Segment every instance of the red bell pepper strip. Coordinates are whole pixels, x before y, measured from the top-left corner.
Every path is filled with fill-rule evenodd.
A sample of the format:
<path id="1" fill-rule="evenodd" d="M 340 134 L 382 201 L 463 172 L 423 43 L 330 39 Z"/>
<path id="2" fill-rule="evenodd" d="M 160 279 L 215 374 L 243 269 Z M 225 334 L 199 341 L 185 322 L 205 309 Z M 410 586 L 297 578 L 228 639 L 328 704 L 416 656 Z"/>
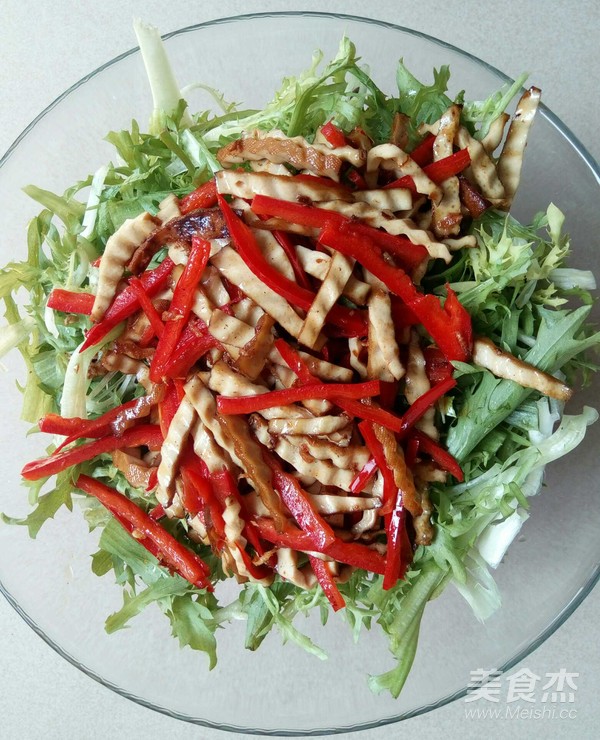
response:
<path id="1" fill-rule="evenodd" d="M 355 542 L 346 542 L 336 538 L 333 544 L 329 545 L 324 553 L 338 562 L 343 563 L 371 572 L 383 574 L 385 570 L 385 561 L 382 555 L 376 551 L 363 544 Z M 269 542 L 282 547 L 287 547 L 299 551 L 308 552 L 315 551 L 311 536 L 289 524 L 282 532 L 278 532 L 272 519 L 261 517 L 253 520 L 252 524 L 257 527 L 261 537 Z"/>
<path id="2" fill-rule="evenodd" d="M 452 377 L 454 369 L 451 363 L 446 360 L 442 352 L 437 347 L 429 346 L 424 348 L 423 352 L 425 360 L 425 368 L 427 377 L 430 383 L 434 385 L 448 378 Z"/>
<path id="3" fill-rule="evenodd" d="M 49 295 L 47 301 L 47 307 L 59 311 L 67 313 L 73 313 L 86 315 L 90 315 L 96 298 L 93 294 L 81 292 L 76 292 L 58 288 L 54 288 Z"/>
<path id="4" fill-rule="evenodd" d="M 159 422 L 163 438 L 167 436 L 170 425 L 184 395 L 184 391 L 181 385 L 175 380 L 170 380 L 167 384 L 165 394 L 158 407 L 159 413 Z"/>
<path id="5" fill-rule="evenodd" d="M 267 578 L 272 579 L 272 571 L 265 565 L 254 565 L 250 556 L 237 542 L 236 547 L 240 554 L 247 570 L 256 581 L 259 581 Z"/>
<path id="6" fill-rule="evenodd" d="M 383 408 L 392 408 L 398 395 L 399 387 L 399 381 L 381 381 L 380 403 Z"/>
<path id="7" fill-rule="evenodd" d="M 95 419 L 85 419 L 78 417 L 65 418 L 53 413 L 47 414 L 39 420 L 38 425 L 41 432 L 68 436 L 68 443 L 83 437 L 90 438 L 99 438 L 112 433 L 117 436 L 124 432 L 126 425 L 130 424 L 141 417 L 146 416 L 150 413 L 150 409 L 158 400 L 151 396 L 143 396 L 111 409 Z"/>
<path id="8" fill-rule="evenodd" d="M 472 354 L 473 340 L 473 333 L 470 315 L 458 299 L 455 292 L 451 288 L 449 284 L 445 284 L 447 296 L 444 305 L 444 312 L 447 318 L 450 331 L 456 336 L 460 343 L 462 348 L 462 354 L 468 358 Z M 455 358 L 447 357 L 448 360 L 460 358 Z"/>
<path id="9" fill-rule="evenodd" d="M 406 445 L 405 456 L 406 465 L 409 469 L 413 468 L 416 462 L 419 451 L 419 442 L 418 438 L 413 436 L 408 441 Z"/>
<path id="10" fill-rule="evenodd" d="M 455 378 L 449 378 L 433 386 L 417 398 L 401 418 L 401 428 L 399 432 L 400 438 L 403 438 L 406 434 L 425 413 L 433 405 L 448 392 L 457 385 Z"/>
<path id="11" fill-rule="evenodd" d="M 185 378 L 191 367 L 207 352 L 211 349 L 222 345 L 209 332 L 205 323 L 199 318 L 192 316 L 182 333 L 170 357 L 163 367 L 163 376 L 167 378 Z"/>
<path id="12" fill-rule="evenodd" d="M 422 168 L 431 163 L 433 156 L 433 148 L 436 136 L 432 134 L 428 134 L 413 150 L 410 155 L 414 162 Z"/>
<path id="13" fill-rule="evenodd" d="M 184 496 L 183 507 L 193 516 L 206 509 L 210 515 L 210 519 L 219 540 L 225 540 L 225 524 L 222 514 L 222 507 L 217 499 L 210 483 L 199 471 L 190 460 L 187 456 L 182 461 L 180 468 L 184 485 Z"/>
<path id="14" fill-rule="evenodd" d="M 442 159 L 433 162 L 425 167 L 423 171 L 431 180 L 437 184 L 441 183 L 448 178 L 458 174 L 471 164 L 471 160 L 468 149 L 464 148 Z"/>
<path id="15" fill-rule="evenodd" d="M 328 400 L 365 398 L 378 395 L 380 391 L 380 381 L 375 380 L 361 383 L 322 383 L 271 391 L 259 395 L 232 397 L 222 396 L 217 397 L 217 409 L 222 414 L 248 414 L 260 410 L 277 406 L 285 406 L 300 401 L 311 399 L 324 399 Z"/>
<path id="16" fill-rule="evenodd" d="M 192 517 L 196 516 L 206 508 L 209 497 L 207 493 L 209 487 L 207 483 L 204 479 L 195 476 L 194 471 L 180 464 L 180 472 L 183 484 L 182 489 L 181 500 L 183 507 L 188 514 Z"/>
<path id="17" fill-rule="evenodd" d="M 149 493 L 155 489 L 158 483 L 158 467 L 153 467 L 150 473 L 148 478 L 148 482 L 146 488 L 146 492 Z"/>
<path id="18" fill-rule="evenodd" d="M 217 188 L 215 179 L 213 178 L 202 185 L 187 195 L 181 198 L 179 205 L 180 211 L 184 215 L 200 208 L 208 208 L 216 205 L 217 201 Z"/>
<path id="19" fill-rule="evenodd" d="M 367 190 L 368 186 L 363 176 L 354 167 L 350 167 L 346 173 L 346 178 L 354 185 L 355 189 L 360 190 Z"/>
<path id="20" fill-rule="evenodd" d="M 391 588 L 399 578 L 403 576 L 408 562 L 402 563 L 402 547 L 404 538 L 407 538 L 405 523 L 406 514 L 403 504 L 403 492 L 396 484 L 394 474 L 389 465 L 384 452 L 383 446 L 375 434 L 371 423 L 362 421 L 358 426 L 359 430 L 377 463 L 384 480 L 384 505 L 380 511 L 386 514 L 385 518 L 387 539 L 386 564 L 383 585 L 384 590 Z M 391 508 L 389 516 L 387 510 Z"/>
<path id="21" fill-rule="evenodd" d="M 343 399 L 338 397 L 334 399 L 335 403 L 352 416 L 365 419 L 382 425 L 396 432 L 400 431 L 402 427 L 402 422 L 401 418 L 386 410 L 375 406 L 364 404 L 359 401 L 347 398 Z M 279 338 L 274 343 L 286 363 L 306 386 L 320 383 L 319 379 L 312 375 L 305 362 L 298 352 Z"/>
<path id="22" fill-rule="evenodd" d="M 330 222 L 340 224 L 350 219 L 334 211 L 300 203 L 278 199 L 269 196 L 257 195 L 252 200 L 251 207 L 252 211 L 259 216 L 268 216 L 277 217 L 289 222 L 313 228 L 320 229 Z"/>
<path id="23" fill-rule="evenodd" d="M 272 231 L 273 235 L 284 251 L 292 267 L 296 281 L 299 285 L 309 290 L 311 289 L 310 282 L 306 273 L 302 267 L 289 235 L 285 231 L 276 230 Z"/>
<path id="24" fill-rule="evenodd" d="M 398 329 L 403 329 L 412 326 L 418 325 L 420 322 L 418 318 L 411 309 L 396 296 L 390 296 L 391 302 L 391 310 L 394 326 Z"/>
<path id="25" fill-rule="evenodd" d="M 153 520 L 158 521 L 166 516 L 166 512 L 161 504 L 157 504 L 154 508 L 149 511 L 149 515 Z"/>
<path id="26" fill-rule="evenodd" d="M 22 476 L 27 480 L 35 480 L 56 474 L 72 466 L 91 459 L 101 454 L 115 450 L 130 447 L 138 447 L 143 445 L 156 449 L 160 447 L 163 441 L 163 436 L 158 425 L 144 425 L 136 426 L 127 430 L 120 436 L 110 435 L 55 454 L 47 458 L 36 460 L 26 464 L 22 470 Z"/>
<path id="27" fill-rule="evenodd" d="M 299 482 L 295 477 L 284 472 L 282 468 L 273 456 L 264 452 L 263 457 L 272 470 L 272 484 L 283 502 L 302 530 L 313 538 L 315 549 L 319 550 L 326 547 L 334 542 L 335 536 L 331 527 L 318 513 L 308 495 L 302 488 Z"/>
<path id="28" fill-rule="evenodd" d="M 208 262 L 211 248 L 210 242 L 196 235 L 192 236 L 192 244 L 185 267 L 175 287 L 169 310 L 170 317 L 160 338 L 150 366 L 150 378 L 155 382 L 159 382 L 163 374 L 164 367 L 170 359 L 191 313 L 194 295 L 201 276 Z"/>
<path id="29" fill-rule="evenodd" d="M 298 352 L 288 344 L 285 340 L 278 338 L 274 343 L 275 347 L 288 367 L 296 374 L 301 383 L 307 385 L 319 383 L 319 379 L 313 376 L 305 362 Z"/>
<path id="30" fill-rule="evenodd" d="M 103 318 L 88 331 L 82 349 L 95 345 L 110 332 L 113 328 L 136 312 L 140 307 L 137 295 L 133 287 L 129 286 L 116 296 L 113 302 L 106 312 Z M 167 256 L 158 267 L 141 274 L 140 281 L 146 294 L 150 297 L 159 292 L 165 285 L 175 264 Z"/>
<path id="31" fill-rule="evenodd" d="M 149 347 L 152 343 L 156 341 L 156 335 L 152 326 L 149 322 L 148 324 L 144 329 L 140 338 L 138 342 L 141 348 L 145 348 Z"/>
<path id="32" fill-rule="evenodd" d="M 172 568 L 184 578 L 198 588 L 206 588 L 211 585 L 207 578 L 210 572 L 208 565 L 198 556 L 179 542 L 156 522 L 146 513 L 125 496 L 97 480 L 85 475 L 80 475 L 76 482 L 78 488 L 99 500 L 110 512 L 127 521 L 134 529 L 147 537 L 160 552 L 163 562 Z"/>
<path id="33" fill-rule="evenodd" d="M 390 182 L 383 186 L 383 189 L 407 189 L 411 191 L 415 196 L 418 192 L 413 178 L 411 175 L 405 175 L 400 178 L 394 180 Z"/>
<path id="34" fill-rule="evenodd" d="M 402 567 L 401 558 L 403 537 L 406 537 L 405 520 L 405 512 L 403 504 L 403 494 L 396 484 L 394 475 L 385 456 L 383 446 L 375 434 L 371 423 L 362 421 L 358 426 L 359 430 L 377 463 L 383 476 L 384 484 L 383 506 L 380 512 L 386 514 L 385 520 L 386 524 L 387 542 L 386 565 L 383 584 L 383 588 L 387 590 L 395 584 L 399 577 L 403 576 L 407 563 Z M 391 509 L 388 516 L 387 509 Z"/>
<path id="35" fill-rule="evenodd" d="M 325 226 L 319 238 L 323 244 L 354 258 L 368 270 L 385 283 L 390 291 L 401 298 L 416 316 L 435 341 L 448 360 L 467 360 L 470 355 L 472 343 L 471 324 L 469 315 L 461 305 L 462 313 L 456 309 L 457 300 L 451 305 L 452 311 L 444 310 L 436 296 L 419 293 L 409 276 L 401 269 L 393 266 L 386 262 L 376 248 L 373 242 L 355 229 L 353 224 L 347 223 L 337 226 L 330 223 Z M 452 323 L 451 328 L 457 331 L 449 331 L 449 318 Z"/>
<path id="36" fill-rule="evenodd" d="M 457 481 L 462 482 L 464 479 L 464 474 L 457 461 L 452 455 L 437 442 L 421 431 L 414 429 L 411 433 L 413 439 L 419 442 L 419 451 L 428 455 L 444 470 L 450 473 Z"/>
<path id="37" fill-rule="evenodd" d="M 258 215 L 268 215 L 278 217 L 290 222 L 314 228 L 332 228 L 352 225 L 356 233 L 371 240 L 370 248 L 376 245 L 379 249 L 375 250 L 378 254 L 380 249 L 384 249 L 398 258 L 407 269 L 411 271 L 418 267 L 429 254 L 423 245 L 415 245 L 406 237 L 393 235 L 365 224 L 358 223 L 338 213 L 314 206 L 281 200 L 267 196 L 257 195 L 252 200 L 251 208 Z"/>
<path id="38" fill-rule="evenodd" d="M 335 148 L 347 146 L 346 136 L 341 129 L 333 124 L 331 120 L 321 127 L 320 131 L 331 146 Z"/>
<path id="39" fill-rule="evenodd" d="M 400 432 L 402 428 L 402 421 L 400 417 L 382 408 L 351 399 L 339 399 L 334 402 L 350 415 L 385 427 L 396 433 Z"/>
<path id="40" fill-rule="evenodd" d="M 264 257 L 250 228 L 236 215 L 223 197 L 219 195 L 219 204 L 227 225 L 229 232 L 240 255 L 250 270 L 267 286 L 290 303 L 304 310 L 308 311 L 316 298 L 316 294 L 291 281 L 269 264 Z M 368 329 L 368 324 L 364 312 L 350 310 L 344 306 L 334 305 L 329 312 L 328 320 L 335 324 L 341 330 L 347 332 L 346 336 L 366 336 Z"/>
<path id="41" fill-rule="evenodd" d="M 382 444 L 377 437 L 373 428 L 372 422 L 367 421 L 363 421 L 358 424 L 358 428 L 363 438 L 383 477 L 383 506 L 379 513 L 388 514 L 397 496 L 398 487 L 396 483 L 393 471 L 390 467 L 384 453 L 384 449 Z"/>
<path id="42" fill-rule="evenodd" d="M 470 165 L 470 156 L 467 148 L 455 152 L 455 153 L 449 156 L 431 163 L 423 167 L 423 171 L 435 184 L 440 184 L 450 177 L 457 175 Z M 386 189 L 395 188 L 407 188 L 415 190 L 415 186 L 413 178 L 408 174 L 384 186 Z"/>
<path id="43" fill-rule="evenodd" d="M 142 310 L 148 319 L 155 335 L 160 338 L 164 330 L 164 324 L 151 300 L 144 289 L 141 282 L 137 277 L 134 276 L 129 279 L 129 284 L 133 289 L 136 294 Z"/>
<path id="44" fill-rule="evenodd" d="M 339 590 L 337 585 L 325 562 L 319 558 L 313 555 L 309 555 L 309 560 L 313 571 L 326 597 L 330 603 L 334 611 L 338 610 L 345 607 L 345 601 Z"/>
<path id="45" fill-rule="evenodd" d="M 161 560 L 161 554 L 160 550 L 154 542 L 145 535 L 142 536 L 142 532 L 136 529 L 133 524 L 129 522 L 126 518 L 115 512 L 111 512 L 113 516 L 126 531 L 133 537 L 133 533 L 135 530 L 137 536 L 134 537 L 138 543 L 142 545 L 146 550 L 160 562 Z M 150 511 L 149 515 L 155 522 L 157 520 Z"/>
<path id="46" fill-rule="evenodd" d="M 371 457 L 359 472 L 355 476 L 351 482 L 349 490 L 352 494 L 357 495 L 361 493 L 367 484 L 375 474 L 378 468 L 377 462 L 374 457 Z"/>
<path id="47" fill-rule="evenodd" d="M 394 507 L 386 523 L 387 545 L 385 573 L 382 586 L 384 590 L 388 590 L 394 586 L 399 578 L 403 578 L 407 568 L 412 558 L 412 551 L 406 529 L 406 511 L 403 504 L 402 492 L 399 488 L 396 495 Z"/>

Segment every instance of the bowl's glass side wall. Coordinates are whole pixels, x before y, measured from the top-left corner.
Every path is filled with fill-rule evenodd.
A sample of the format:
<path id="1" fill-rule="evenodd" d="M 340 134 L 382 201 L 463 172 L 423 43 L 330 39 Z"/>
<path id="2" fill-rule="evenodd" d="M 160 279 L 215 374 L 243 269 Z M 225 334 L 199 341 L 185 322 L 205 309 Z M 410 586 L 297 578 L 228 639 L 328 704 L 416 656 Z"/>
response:
<path id="1" fill-rule="evenodd" d="M 220 633 L 220 662 L 210 675 L 204 656 L 180 649 L 169 636 L 168 622 L 154 609 L 136 619 L 132 628 L 108 637 L 103 630 L 103 619 L 120 605 L 120 593 L 109 577 L 97 579 L 88 568 L 95 541 L 79 514 L 60 513 L 32 543 L 22 528 L 0 527 L 0 576 L 5 588 L 46 635 L 74 659 L 109 684 L 156 707 L 203 722 L 267 730 L 284 729 L 341 728 L 420 711 L 465 687 L 472 669 L 501 666 L 532 644 L 588 580 L 600 559 L 597 532 L 600 521 L 595 475 L 600 424 L 566 465 L 556 466 L 549 477 L 549 489 L 533 503 L 533 515 L 498 572 L 505 607 L 485 625 L 479 625 L 452 588 L 426 611 L 416 666 L 399 701 L 369 694 L 365 676 L 392 667 L 386 645 L 376 626 L 355 646 L 339 615 L 323 631 L 315 619 L 299 625 L 331 654 L 328 662 L 320 662 L 290 645 L 282 648 L 278 635 L 272 635 L 255 655 L 243 650 L 243 625 L 238 623 Z M 456 88 L 466 88 L 468 97 L 480 98 L 503 82 L 493 71 L 442 45 L 397 29 L 345 19 L 305 17 L 273 17 L 218 24 L 179 34 L 166 43 L 181 85 L 199 80 L 220 88 L 228 98 L 253 107 L 264 104 L 283 76 L 305 69 L 314 48 L 331 55 L 344 31 L 351 37 L 383 90 L 394 90 L 394 63 L 401 55 L 417 76 L 430 79 L 432 67 L 450 63 Z M 133 54 L 102 70 L 59 102 L 27 133 L 0 170 L 0 202 L 12 204 L 0 213 L 0 262 L 24 256 L 26 222 L 37 210 L 19 190 L 30 181 L 57 192 L 95 169 L 113 155 L 103 138 L 108 130 L 127 126 L 132 117 L 145 122 L 151 102 L 139 57 Z M 535 126 L 516 212 L 526 219 L 552 199 L 568 212 L 579 264 L 599 266 L 590 238 L 600 232 L 599 216 L 594 206 L 598 190 L 592 171 L 549 119 L 541 115 Z M 23 439 L 28 426 L 21 422 L 13 379 L 24 372 L 14 356 L 0 390 L 5 416 L 5 447 L 15 451 L 0 458 L 0 510 L 12 514 L 26 513 L 27 506 L 17 473 L 24 461 L 42 452 L 39 438 Z"/>

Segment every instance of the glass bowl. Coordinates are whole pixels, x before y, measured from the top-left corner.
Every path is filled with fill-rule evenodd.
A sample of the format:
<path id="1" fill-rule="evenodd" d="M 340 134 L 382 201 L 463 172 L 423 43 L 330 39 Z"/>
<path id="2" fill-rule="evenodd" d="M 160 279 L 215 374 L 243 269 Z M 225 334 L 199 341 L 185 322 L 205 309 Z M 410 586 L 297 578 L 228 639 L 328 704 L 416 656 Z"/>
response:
<path id="1" fill-rule="evenodd" d="M 54 649 L 94 679 L 141 704 L 188 721 L 227 730 L 271 734 L 323 734 L 383 725 L 426 712 L 464 695 L 471 671 L 480 668 L 507 670 L 535 649 L 570 615 L 598 580 L 600 555 L 600 508 L 597 495 L 600 424 L 591 428 L 584 443 L 562 463 L 548 469 L 544 494 L 532 500 L 532 515 L 496 572 L 504 605 L 486 624 L 480 624 L 452 586 L 426 608 L 415 665 L 399 700 L 370 694 L 365 677 L 392 667 L 385 639 L 376 627 L 355 645 L 339 615 L 334 615 L 325 629 L 313 618 L 301 626 L 331 655 L 322 663 L 272 634 L 255 654 L 243 649 L 243 625 L 236 623 L 219 634 L 219 665 L 209 673 L 205 656 L 180 647 L 169 635 L 168 622 L 157 609 L 148 609 L 125 630 L 108 637 L 103 628 L 105 617 L 121 605 L 121 590 L 109 576 L 99 579 L 90 572 L 90 555 L 97 545 L 79 512 L 59 511 L 32 542 L 23 527 L 0 526 L 0 576 L 3 593 L 20 614 Z M 267 101 L 284 76 L 304 70 L 316 48 L 331 56 L 344 32 L 355 42 L 362 58 L 383 90 L 394 90 L 394 62 L 401 56 L 417 77 L 430 80 L 432 67 L 451 64 L 451 94 L 464 88 L 469 99 L 480 99 L 509 79 L 499 71 L 452 46 L 404 28 L 356 17 L 310 13 L 277 13 L 225 19 L 186 28 L 168 35 L 165 43 L 181 86 L 200 80 L 223 91 L 226 97 L 257 108 Z M 0 213 L 1 263 L 25 255 L 26 223 L 39 210 L 20 190 L 28 182 L 58 192 L 103 164 L 113 153 L 103 138 L 108 131 L 128 126 L 134 117 L 143 125 L 152 107 L 140 54 L 133 49 L 96 70 L 54 101 L 22 134 L 0 162 L 0 202 L 11 205 Z M 522 183 L 513 212 L 524 221 L 553 201 L 565 211 L 574 246 L 573 265 L 600 271 L 593 239 L 600 231 L 598 167 L 573 135 L 551 112 L 542 106 L 528 147 Z M 40 437 L 26 437 L 27 426 L 19 420 L 20 400 L 14 383 L 25 371 L 14 352 L 0 388 L 4 419 L 5 453 L 0 460 L 0 510 L 14 515 L 27 514 L 26 494 L 18 479 L 22 463 L 41 453 Z M 578 394 L 572 408 L 599 399 L 598 377 L 590 389 Z M 205 109 L 211 101 L 191 95 L 191 109 Z"/>

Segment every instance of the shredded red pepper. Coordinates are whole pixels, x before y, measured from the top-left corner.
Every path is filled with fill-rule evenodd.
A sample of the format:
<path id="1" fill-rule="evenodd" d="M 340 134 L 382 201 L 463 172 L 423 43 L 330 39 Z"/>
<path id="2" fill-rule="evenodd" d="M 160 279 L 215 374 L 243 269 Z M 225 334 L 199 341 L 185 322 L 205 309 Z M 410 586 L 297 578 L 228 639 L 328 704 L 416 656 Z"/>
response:
<path id="1" fill-rule="evenodd" d="M 357 190 L 365 190 L 369 188 L 364 178 L 359 171 L 353 167 L 349 167 L 345 174 L 347 178 Z"/>
<path id="2" fill-rule="evenodd" d="M 207 579 L 210 570 L 207 564 L 196 554 L 184 546 L 165 530 L 147 514 L 129 499 L 115 490 L 95 479 L 85 475 L 80 475 L 76 482 L 76 487 L 96 498 L 113 514 L 126 521 L 138 532 L 148 538 L 159 552 L 164 563 L 170 567 L 195 586 L 199 588 L 210 588 L 210 583 Z M 138 541 L 144 544 L 144 539 Z"/>
<path id="3" fill-rule="evenodd" d="M 316 294 L 304 288 L 287 278 L 268 263 L 259 248 L 252 231 L 233 211 L 223 197 L 219 195 L 219 204 L 231 236 L 238 252 L 250 270 L 267 286 L 290 303 L 308 311 L 316 298 Z M 334 305 L 328 315 L 328 320 L 335 325 L 348 336 L 365 336 L 367 332 L 367 323 L 364 311 L 352 310 L 342 306 Z"/>
<path id="4" fill-rule="evenodd" d="M 398 437 L 403 438 L 410 429 L 420 420 L 427 410 L 431 407 L 447 393 L 456 386 L 456 380 L 453 378 L 448 378 L 433 386 L 417 398 L 401 418 L 401 428 Z"/>
<path id="5" fill-rule="evenodd" d="M 436 137 L 432 134 L 427 134 L 425 138 L 414 148 L 410 155 L 414 162 L 422 168 L 431 163 L 433 156 L 433 148 Z"/>
<path id="6" fill-rule="evenodd" d="M 258 215 L 268 215 L 280 218 L 289 222 L 320 229 L 329 228 L 333 230 L 351 226 L 355 233 L 369 240 L 369 248 L 378 253 L 382 249 L 392 254 L 401 261 L 403 266 L 411 272 L 427 258 L 428 252 L 424 246 L 414 244 L 406 237 L 393 235 L 362 223 L 358 223 L 336 212 L 314 206 L 281 200 L 267 196 L 257 195 L 252 200 L 251 208 Z"/>
<path id="7" fill-rule="evenodd" d="M 85 419 L 78 417 L 64 418 L 57 414 L 50 413 L 41 418 L 38 423 L 40 431 L 46 433 L 64 435 L 68 437 L 67 444 L 80 438 L 98 438 L 111 434 L 118 436 L 124 432 L 126 428 L 132 424 L 138 419 L 149 414 L 151 406 L 155 404 L 158 399 L 150 396 L 142 396 L 111 409 L 95 419 Z"/>
<path id="8" fill-rule="evenodd" d="M 209 259 L 211 247 L 209 242 L 195 235 L 192 239 L 192 244 L 186 265 L 175 287 L 169 310 L 170 317 L 160 338 L 150 366 L 150 379 L 157 383 L 163 375 L 165 365 L 170 361 L 179 339 L 191 313 L 195 291 Z"/>
<path id="9" fill-rule="evenodd" d="M 383 505 L 380 513 L 385 514 L 389 513 L 394 502 L 395 502 L 398 489 L 395 480 L 394 474 L 386 459 L 383 446 L 377 437 L 373 428 L 372 422 L 367 421 L 363 421 L 358 424 L 358 428 L 364 440 L 382 475 L 384 487 L 383 494 Z"/>
<path id="10" fill-rule="evenodd" d="M 427 177 L 436 184 L 440 184 L 450 177 L 457 175 L 470 165 L 470 159 L 469 150 L 465 148 L 456 152 L 449 156 L 431 163 L 422 168 Z M 413 178 L 408 174 L 384 186 L 387 188 L 407 188 L 412 190 L 416 190 Z"/>
<path id="11" fill-rule="evenodd" d="M 401 427 L 399 433 L 400 438 L 404 437 L 406 434 L 425 413 L 432 406 L 447 393 L 456 386 L 456 380 L 453 378 L 449 378 L 433 386 L 417 398 L 401 418 Z"/>
<path id="12" fill-rule="evenodd" d="M 164 365 L 162 373 L 164 378 L 184 378 L 195 363 L 209 351 L 214 348 L 221 348 L 221 344 L 210 333 L 205 323 L 193 315 L 188 322 L 169 358 Z"/>
<path id="13" fill-rule="evenodd" d="M 216 205 L 217 201 L 217 189 L 215 179 L 213 178 L 199 187 L 195 190 L 182 198 L 179 205 L 181 213 L 184 215 L 198 209 L 211 207 Z"/>
<path id="14" fill-rule="evenodd" d="M 192 517 L 206 509 L 210 515 L 210 521 L 220 541 L 225 540 L 225 524 L 222 513 L 222 507 L 215 493 L 211 484 L 206 478 L 204 473 L 198 465 L 199 461 L 193 453 L 184 457 L 181 463 L 180 468 L 184 484 L 184 493 L 185 499 L 182 504 Z"/>
<path id="15" fill-rule="evenodd" d="M 182 396 L 175 382 L 171 380 L 166 386 L 165 394 L 158 407 L 159 411 L 159 422 L 162 434 L 166 438 L 169 428 L 182 399 Z"/>
<path id="16" fill-rule="evenodd" d="M 360 494 L 375 474 L 378 468 L 377 462 L 374 457 L 371 457 L 359 472 L 353 479 L 349 487 L 350 492 L 355 495 Z"/>
<path id="17" fill-rule="evenodd" d="M 287 474 L 273 456 L 264 452 L 263 457 L 272 470 L 272 485 L 289 511 L 303 531 L 313 538 L 315 549 L 319 550 L 326 547 L 334 542 L 335 538 L 334 532 L 317 511 L 308 495 L 302 488 L 299 482 L 294 476 Z"/>
<path id="18" fill-rule="evenodd" d="M 87 332 L 85 341 L 82 346 L 83 350 L 100 342 L 113 328 L 133 314 L 141 307 L 135 290 L 129 286 L 116 296 L 113 302 L 106 312 L 102 320 L 97 323 Z M 166 257 L 158 267 L 141 274 L 140 281 L 145 293 L 150 297 L 159 292 L 165 285 L 172 271 L 174 264 L 170 258 Z"/>
<path id="19" fill-rule="evenodd" d="M 351 416 L 375 423 L 385 427 L 399 434 L 402 429 L 402 418 L 382 408 L 355 400 L 351 399 L 340 399 L 335 402 L 338 405 Z"/>
<path id="20" fill-rule="evenodd" d="M 331 120 L 321 127 L 321 133 L 332 147 L 337 148 L 346 146 L 347 144 L 346 136 L 341 129 L 333 124 Z"/>
<path id="21" fill-rule="evenodd" d="M 157 504 L 154 508 L 149 511 L 149 515 L 153 520 L 158 521 L 166 516 L 166 512 L 161 504 Z"/>
<path id="22" fill-rule="evenodd" d="M 292 267 L 297 283 L 308 290 L 311 290 L 311 286 L 308 277 L 301 264 L 289 235 L 285 231 L 277 230 L 273 231 L 273 235 L 284 251 Z"/>
<path id="23" fill-rule="evenodd" d="M 444 470 L 448 472 L 455 477 L 457 481 L 462 482 L 464 479 L 464 475 L 457 460 L 445 449 L 437 442 L 421 431 L 414 429 L 411 433 L 413 439 L 417 441 L 419 451 L 428 455 Z"/>
<path id="24" fill-rule="evenodd" d="M 303 384 L 314 384 L 319 382 L 319 379 L 312 375 L 304 360 L 300 355 L 297 350 L 294 349 L 284 340 L 280 338 L 274 341 L 274 345 L 287 365 L 298 377 Z"/>
<path id="25" fill-rule="evenodd" d="M 146 488 L 146 492 L 149 493 L 153 491 L 156 487 L 158 483 L 158 467 L 153 467 L 150 473 L 148 478 L 148 482 Z M 159 518 L 161 517 L 156 517 Z"/>
<path id="26" fill-rule="evenodd" d="M 91 314 L 95 300 L 95 296 L 88 293 L 76 292 L 58 288 L 54 288 L 49 294 L 47 302 L 47 307 L 61 312 L 87 315 Z"/>
<path id="27" fill-rule="evenodd" d="M 454 368 L 451 363 L 446 360 L 442 352 L 436 347 L 430 346 L 423 349 L 423 353 L 425 360 L 425 368 L 427 377 L 430 383 L 434 385 L 453 376 Z"/>
<path id="28" fill-rule="evenodd" d="M 21 474 L 27 480 L 35 480 L 54 475 L 72 466 L 91 459 L 101 454 L 115 450 L 130 447 L 146 446 L 152 449 L 159 449 L 163 440 L 163 436 L 158 425 L 143 424 L 129 429 L 119 436 L 111 435 L 53 454 L 49 457 L 33 461 L 24 466 Z"/>
<path id="29" fill-rule="evenodd" d="M 452 313 L 443 307 L 437 297 L 420 293 L 408 275 L 401 269 L 393 266 L 386 262 L 368 237 L 358 232 L 351 223 L 336 225 L 329 223 L 324 227 L 319 238 L 322 243 L 355 259 L 384 283 L 392 293 L 401 298 L 428 331 L 448 360 L 457 360 L 466 361 L 470 356 L 472 344 L 472 335 L 470 317 L 457 300 L 451 303 Z M 448 331 L 449 318 L 455 331 Z M 458 311 L 457 304 L 462 311 Z"/>
<path id="30" fill-rule="evenodd" d="M 336 401 L 336 399 L 352 399 L 365 398 L 378 395 L 380 391 L 380 381 L 375 380 L 362 383 L 322 383 L 271 391 L 261 394 L 235 397 L 221 396 L 217 398 L 218 411 L 222 414 L 248 414 L 260 410 L 277 406 L 284 406 L 301 401 L 311 399 L 324 399 Z"/>
<path id="31" fill-rule="evenodd" d="M 386 565 L 383 582 L 383 589 L 388 590 L 394 586 L 399 579 L 404 577 L 407 568 L 412 559 L 412 551 L 406 528 L 406 511 L 403 504 L 402 492 L 399 488 L 396 494 L 394 507 L 386 523 L 387 546 L 386 559 Z"/>
<path id="32" fill-rule="evenodd" d="M 338 562 L 343 563 L 371 572 L 383 575 L 385 571 L 385 559 L 380 553 L 363 544 L 355 542 L 345 542 L 337 537 L 333 544 L 329 545 L 323 553 L 329 556 Z M 260 517 L 253 520 L 252 524 L 257 527 L 261 537 L 269 542 L 282 547 L 288 547 L 298 551 L 309 552 L 314 551 L 312 538 L 304 532 L 290 524 L 281 532 L 277 531 L 272 520 L 264 517 Z"/>
<path id="33" fill-rule="evenodd" d="M 309 555 L 309 560 L 313 571 L 326 597 L 330 603 L 334 611 L 344 608 L 346 604 L 332 575 L 329 570 L 325 561 L 313 555 Z"/>
<path id="34" fill-rule="evenodd" d="M 146 292 L 139 278 L 134 276 L 129 279 L 129 284 L 133 289 L 137 297 L 142 310 L 148 319 L 156 337 L 160 338 L 164 330 L 164 324 L 150 298 Z"/>

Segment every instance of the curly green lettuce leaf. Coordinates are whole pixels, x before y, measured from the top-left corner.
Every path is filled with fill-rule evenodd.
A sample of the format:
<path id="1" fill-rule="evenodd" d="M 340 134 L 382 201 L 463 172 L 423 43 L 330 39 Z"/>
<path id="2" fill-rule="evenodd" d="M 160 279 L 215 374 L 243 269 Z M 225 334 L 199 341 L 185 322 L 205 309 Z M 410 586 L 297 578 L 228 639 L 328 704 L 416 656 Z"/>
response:
<path id="1" fill-rule="evenodd" d="M 481 140 L 488 134 L 491 124 L 505 111 L 509 104 L 526 82 L 528 74 L 523 72 L 514 82 L 505 84 L 497 91 L 488 96 L 484 101 L 469 101 L 464 104 L 461 116 L 462 121 L 469 124 L 475 138 Z"/>

